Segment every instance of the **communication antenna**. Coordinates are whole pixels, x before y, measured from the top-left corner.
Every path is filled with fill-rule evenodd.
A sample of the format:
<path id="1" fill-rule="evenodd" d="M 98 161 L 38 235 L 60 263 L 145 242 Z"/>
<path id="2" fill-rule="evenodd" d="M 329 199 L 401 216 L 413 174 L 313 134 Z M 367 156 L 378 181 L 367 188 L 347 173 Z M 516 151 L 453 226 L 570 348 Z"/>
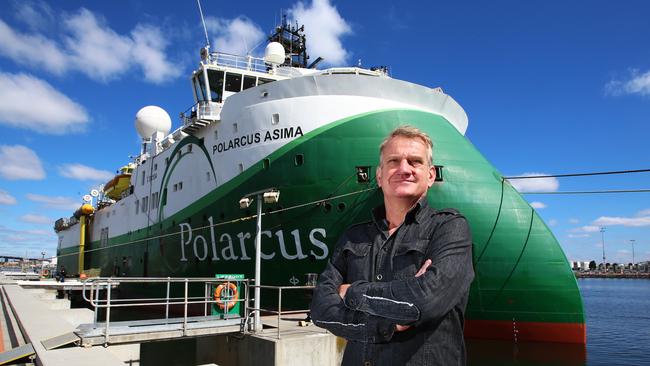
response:
<path id="1" fill-rule="evenodd" d="M 206 47 L 209 48 L 210 46 L 209 38 L 208 36 L 207 29 L 204 18 L 201 6 L 200 0 L 197 0 L 197 3 L 200 14 L 206 40 Z"/>

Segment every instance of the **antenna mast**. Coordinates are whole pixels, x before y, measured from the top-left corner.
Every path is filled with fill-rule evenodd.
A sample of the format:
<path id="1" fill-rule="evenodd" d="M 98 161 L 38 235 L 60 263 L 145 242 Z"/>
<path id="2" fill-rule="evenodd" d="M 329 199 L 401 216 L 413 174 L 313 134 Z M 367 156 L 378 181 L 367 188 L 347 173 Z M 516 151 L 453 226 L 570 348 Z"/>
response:
<path id="1" fill-rule="evenodd" d="M 206 40 L 206 48 L 210 48 L 210 44 L 206 26 L 202 10 L 200 2 L 200 0 L 197 0 L 197 3 L 200 14 Z"/>

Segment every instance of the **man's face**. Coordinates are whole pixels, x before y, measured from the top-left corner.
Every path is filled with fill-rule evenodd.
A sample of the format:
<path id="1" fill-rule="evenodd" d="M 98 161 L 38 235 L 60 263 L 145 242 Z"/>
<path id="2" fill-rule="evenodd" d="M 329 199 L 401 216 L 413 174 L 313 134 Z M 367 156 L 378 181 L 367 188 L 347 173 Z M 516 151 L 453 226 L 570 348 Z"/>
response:
<path id="1" fill-rule="evenodd" d="M 380 165 L 376 172 L 377 183 L 382 189 L 385 199 L 408 199 L 416 201 L 425 195 L 429 187 L 431 187 L 435 179 L 435 168 L 428 163 L 427 152 L 427 148 L 423 141 L 417 138 L 409 138 L 401 136 L 397 136 L 389 140 L 384 147 L 380 160 Z"/>

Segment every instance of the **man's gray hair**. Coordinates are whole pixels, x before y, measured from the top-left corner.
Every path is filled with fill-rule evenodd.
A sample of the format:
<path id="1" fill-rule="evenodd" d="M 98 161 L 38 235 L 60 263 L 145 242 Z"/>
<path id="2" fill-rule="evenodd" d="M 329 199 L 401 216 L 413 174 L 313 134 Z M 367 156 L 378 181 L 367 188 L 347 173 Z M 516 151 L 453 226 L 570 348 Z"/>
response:
<path id="1" fill-rule="evenodd" d="M 384 149 L 390 140 L 396 137 L 403 137 L 411 139 L 420 139 L 424 143 L 427 148 L 427 160 L 430 165 L 433 165 L 433 161 L 432 156 L 433 145 L 432 141 L 428 135 L 419 129 L 415 127 L 407 125 L 403 125 L 398 127 L 394 130 L 385 138 L 381 144 L 379 149 L 380 155 L 380 160 Z"/>

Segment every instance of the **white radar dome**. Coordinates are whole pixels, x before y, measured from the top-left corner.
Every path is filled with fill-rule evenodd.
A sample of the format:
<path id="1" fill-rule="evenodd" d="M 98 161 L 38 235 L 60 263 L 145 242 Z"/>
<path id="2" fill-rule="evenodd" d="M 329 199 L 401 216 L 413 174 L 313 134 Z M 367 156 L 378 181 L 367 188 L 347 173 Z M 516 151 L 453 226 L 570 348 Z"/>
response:
<path id="1" fill-rule="evenodd" d="M 266 47 L 265 51 L 264 60 L 269 63 L 279 65 L 284 63 L 285 59 L 285 53 L 284 48 L 281 43 L 275 42 L 270 42 Z"/>
<path id="2" fill-rule="evenodd" d="M 135 126 L 137 131 L 141 138 L 146 139 L 150 138 L 155 132 L 161 132 L 166 135 L 168 134 L 171 127 L 171 119 L 167 112 L 158 106 L 147 106 L 142 108 L 137 112 L 135 120 Z"/>

